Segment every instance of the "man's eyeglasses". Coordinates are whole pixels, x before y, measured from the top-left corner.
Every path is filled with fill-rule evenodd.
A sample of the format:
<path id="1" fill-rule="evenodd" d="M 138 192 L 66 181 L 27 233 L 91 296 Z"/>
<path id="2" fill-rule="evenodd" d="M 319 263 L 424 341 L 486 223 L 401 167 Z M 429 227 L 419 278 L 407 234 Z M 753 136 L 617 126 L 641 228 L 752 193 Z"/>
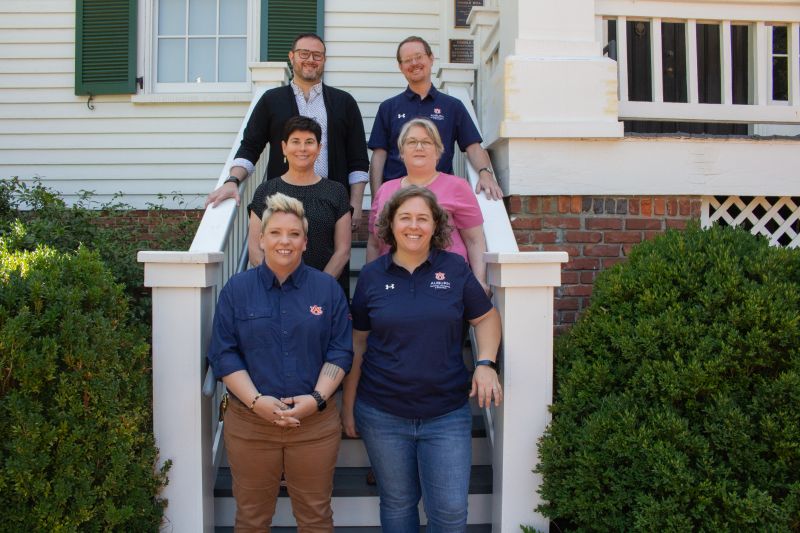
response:
<path id="1" fill-rule="evenodd" d="M 406 66 L 416 63 L 422 62 L 423 58 L 427 57 L 424 53 L 420 53 L 413 56 L 400 60 L 401 65 Z"/>
<path id="2" fill-rule="evenodd" d="M 409 138 L 404 142 L 404 146 L 408 148 L 416 148 L 429 149 L 435 146 L 433 142 L 427 139 L 419 140 L 413 138 Z"/>
<path id="3" fill-rule="evenodd" d="M 298 55 L 301 59 L 306 60 L 313 56 L 314 61 L 319 61 L 324 60 L 325 54 L 321 52 L 313 52 L 309 50 L 303 49 L 297 49 L 292 52 Z"/>

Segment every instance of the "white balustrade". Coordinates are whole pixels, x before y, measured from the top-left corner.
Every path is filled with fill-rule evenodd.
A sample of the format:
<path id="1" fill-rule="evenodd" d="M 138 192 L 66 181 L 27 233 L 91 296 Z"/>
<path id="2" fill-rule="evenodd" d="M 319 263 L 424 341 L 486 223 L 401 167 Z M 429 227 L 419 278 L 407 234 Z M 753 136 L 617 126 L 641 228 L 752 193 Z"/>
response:
<path id="1" fill-rule="evenodd" d="M 758 1 L 727 3 L 712 1 L 596 0 L 596 14 L 600 33 L 607 38 L 606 25 L 608 21 L 616 21 L 616 38 L 619 90 L 619 118 L 626 120 L 646 120 L 778 124 L 800 124 L 800 63 L 798 22 L 800 18 L 800 2 L 766 2 Z M 681 23 L 684 27 L 687 102 L 664 102 L 663 93 L 664 81 L 662 73 L 662 22 Z M 631 101 L 628 94 L 629 66 L 627 21 L 646 22 L 650 28 L 650 46 L 651 92 L 649 101 Z M 720 103 L 700 103 L 699 85 L 697 28 L 700 23 L 719 26 L 720 46 Z M 734 66 L 732 44 L 732 25 L 747 25 L 750 33 L 748 53 L 749 102 L 745 104 L 733 104 Z M 787 27 L 788 99 L 784 101 L 772 101 L 772 55 L 771 38 L 773 26 Z"/>

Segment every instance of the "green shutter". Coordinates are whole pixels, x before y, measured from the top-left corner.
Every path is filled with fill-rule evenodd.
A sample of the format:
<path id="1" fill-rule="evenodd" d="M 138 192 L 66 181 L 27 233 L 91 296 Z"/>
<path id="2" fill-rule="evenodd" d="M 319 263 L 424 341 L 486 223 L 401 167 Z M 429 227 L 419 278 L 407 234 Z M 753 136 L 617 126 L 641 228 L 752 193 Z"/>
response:
<path id="1" fill-rule="evenodd" d="M 313 32 L 323 37 L 323 22 L 324 0 L 262 0 L 261 48 L 260 48 L 262 61 L 280 61 L 287 60 L 287 55 L 294 39 L 298 34 Z"/>
<path id="2" fill-rule="evenodd" d="M 136 66 L 137 0 L 76 0 L 76 38 L 75 93 L 79 95 L 94 94 L 132 94 L 136 92 Z"/>

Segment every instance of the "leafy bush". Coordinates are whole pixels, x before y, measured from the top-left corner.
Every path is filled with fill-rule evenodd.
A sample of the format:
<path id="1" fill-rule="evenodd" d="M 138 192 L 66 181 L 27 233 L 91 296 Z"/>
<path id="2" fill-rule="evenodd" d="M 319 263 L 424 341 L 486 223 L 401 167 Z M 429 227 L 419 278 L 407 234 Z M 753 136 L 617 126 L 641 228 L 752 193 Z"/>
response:
<path id="1" fill-rule="evenodd" d="M 96 254 L 82 247 L 75 253 L 64 253 L 41 247 L 33 251 L 10 251 L 4 239 L 0 237 L 0 436 L 0 507 L 4 510 L 1 531 L 158 531 L 164 504 L 156 496 L 166 480 L 164 471 L 154 473 L 157 456 L 151 428 L 149 364 L 149 350 L 140 329 L 131 326 L 124 292 Z"/>
<path id="2" fill-rule="evenodd" d="M 143 288 L 143 266 L 136 261 L 137 251 L 143 249 L 186 250 L 196 230 L 197 221 L 187 216 L 177 218 L 159 205 L 151 205 L 146 217 L 132 215 L 134 210 L 128 205 L 118 202 L 99 204 L 93 200 L 93 193 L 84 191 L 73 206 L 67 206 L 59 194 L 36 181 L 29 185 L 13 178 L 0 182 L 0 237 L 4 237 L 10 250 L 33 250 L 40 245 L 46 245 L 63 252 L 76 251 L 81 244 L 97 252 L 119 282 L 124 284 L 126 294 L 131 298 L 130 307 L 133 317 L 144 321 L 149 320 L 151 302 L 148 291 Z"/>
<path id="3" fill-rule="evenodd" d="M 547 502 L 538 508 L 566 531 L 800 531 L 800 251 L 769 247 L 766 241 L 739 230 L 716 228 L 706 231 L 693 227 L 684 232 L 672 232 L 635 248 L 626 264 L 615 267 L 598 278 L 589 308 L 570 332 L 559 340 L 556 353 L 557 390 L 552 422 L 539 447 L 541 461 L 536 470 L 544 477 L 540 493 Z"/>

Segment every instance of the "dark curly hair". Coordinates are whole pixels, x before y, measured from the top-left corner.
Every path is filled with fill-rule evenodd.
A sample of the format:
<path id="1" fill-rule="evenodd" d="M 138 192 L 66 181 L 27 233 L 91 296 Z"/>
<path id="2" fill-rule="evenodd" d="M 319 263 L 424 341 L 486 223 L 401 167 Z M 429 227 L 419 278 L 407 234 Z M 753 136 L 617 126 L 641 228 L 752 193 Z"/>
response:
<path id="1" fill-rule="evenodd" d="M 422 198 L 427 204 L 433 216 L 434 229 L 430 244 L 431 248 L 443 250 L 451 246 L 451 230 L 448 213 L 439 205 L 435 195 L 429 190 L 423 187 L 413 185 L 399 189 L 384 206 L 378 218 L 376 225 L 378 229 L 377 236 L 391 248 L 391 252 L 395 252 L 397 248 L 397 243 L 393 233 L 391 224 L 400 206 L 408 200 L 417 197 Z"/>
<path id="2" fill-rule="evenodd" d="M 292 133 L 299 131 L 304 132 L 311 132 L 315 137 L 318 143 L 321 143 L 322 130 L 320 124 L 315 119 L 299 115 L 297 115 L 287 120 L 284 127 L 283 136 L 283 141 L 287 142 Z"/>

